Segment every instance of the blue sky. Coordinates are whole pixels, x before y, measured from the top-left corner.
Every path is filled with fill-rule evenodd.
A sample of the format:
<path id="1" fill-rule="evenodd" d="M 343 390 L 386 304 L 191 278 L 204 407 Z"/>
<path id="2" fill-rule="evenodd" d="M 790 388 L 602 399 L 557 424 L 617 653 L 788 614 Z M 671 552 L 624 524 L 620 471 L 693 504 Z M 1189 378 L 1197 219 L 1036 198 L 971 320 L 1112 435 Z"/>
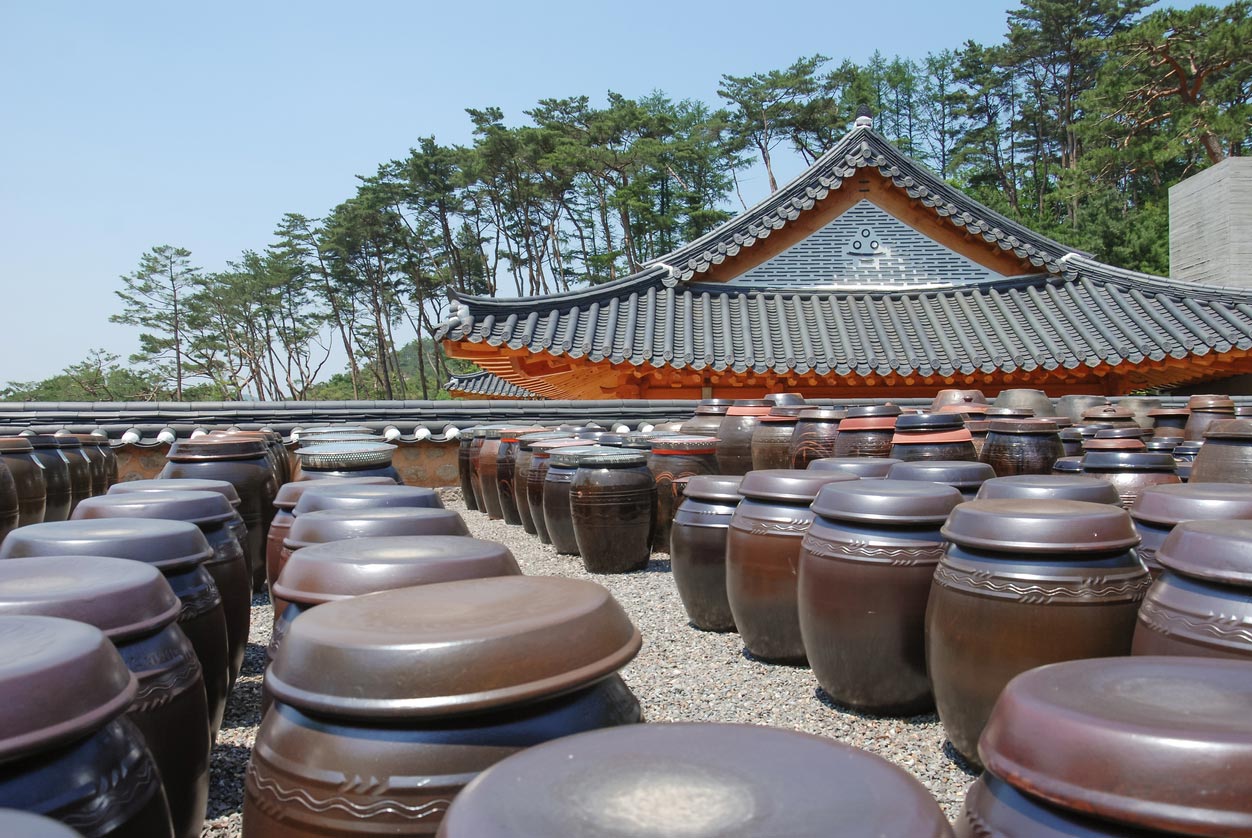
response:
<path id="1" fill-rule="evenodd" d="M 432 133 L 443 144 L 469 141 L 466 107 L 501 106 L 513 124 L 540 98 L 587 94 L 599 99 L 609 89 L 634 97 L 660 89 L 673 98 L 697 98 L 714 104 L 720 74 L 742 75 L 787 66 L 799 56 L 819 53 L 862 62 L 875 51 L 915 58 L 971 40 L 995 43 L 1005 32 L 1007 0 L 971 0 L 961 5 L 883 0 L 868 4 L 670 3 L 324 3 L 99 4 L 0 0 L 0 271 L 7 317 L 0 333 L 0 381 L 46 378 L 101 346 L 126 358 L 138 345 L 135 330 L 106 321 L 120 307 L 113 293 L 149 247 L 165 243 L 191 249 L 195 263 L 214 271 L 245 249 L 261 249 L 284 211 L 319 216 L 354 192 L 355 180 Z M 749 203 L 765 196 L 766 182 L 756 173 L 742 181 Z M 780 180 L 799 171 L 794 162 L 780 166 Z"/>

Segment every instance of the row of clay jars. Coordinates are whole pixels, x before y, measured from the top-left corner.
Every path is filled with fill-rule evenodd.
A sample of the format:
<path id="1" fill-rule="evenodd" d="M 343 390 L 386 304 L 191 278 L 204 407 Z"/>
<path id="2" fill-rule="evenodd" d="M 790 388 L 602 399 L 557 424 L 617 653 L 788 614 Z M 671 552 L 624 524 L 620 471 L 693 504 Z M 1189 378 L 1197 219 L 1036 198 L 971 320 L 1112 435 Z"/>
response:
<path id="1" fill-rule="evenodd" d="M 60 433 L 54 435 L 25 433 L 21 436 L 0 437 L 0 538 L 14 527 L 34 523 L 65 520 L 83 498 L 105 493 L 116 480 L 116 457 L 105 439 L 91 435 Z"/>

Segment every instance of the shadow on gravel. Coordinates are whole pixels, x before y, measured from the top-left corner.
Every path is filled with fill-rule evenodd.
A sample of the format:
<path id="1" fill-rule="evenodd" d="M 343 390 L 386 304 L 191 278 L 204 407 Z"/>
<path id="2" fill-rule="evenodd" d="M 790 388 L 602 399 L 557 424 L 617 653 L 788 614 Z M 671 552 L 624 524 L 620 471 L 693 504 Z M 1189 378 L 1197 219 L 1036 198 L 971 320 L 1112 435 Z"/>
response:
<path id="1" fill-rule="evenodd" d="M 261 678 L 240 678 L 236 683 L 228 699 L 221 730 L 229 730 L 256 727 L 260 722 Z"/>
<path id="2" fill-rule="evenodd" d="M 770 667 L 781 667 L 791 669 L 805 669 L 809 668 L 807 663 L 802 662 L 798 663 L 794 663 L 782 661 L 767 660 L 756 656 L 749 651 L 746 646 L 741 649 L 741 656 L 748 661 Z"/>
<path id="3" fill-rule="evenodd" d="M 242 811 L 244 791 L 244 774 L 251 750 L 242 746 L 230 744 L 218 744 L 213 749 L 210 762 L 210 793 L 206 819 L 211 820 Z"/>
<path id="4" fill-rule="evenodd" d="M 250 642 L 246 644 L 244 660 L 240 672 L 240 678 L 258 676 L 264 673 L 267 662 L 267 647 L 263 644 Z"/>
<path id="5" fill-rule="evenodd" d="M 644 573 L 671 573 L 671 560 L 667 558 L 665 559 L 652 559 L 648 562 L 647 566 L 640 571 Z"/>
<path id="6" fill-rule="evenodd" d="M 824 706 L 844 714 L 869 721 L 877 721 L 889 719 L 898 721 L 908 725 L 925 725 L 935 723 L 939 721 L 937 714 L 932 712 L 910 716 L 879 715 L 842 704 L 836 701 L 820 686 L 815 688 L 814 695 Z"/>
<path id="7" fill-rule="evenodd" d="M 943 746 L 942 750 L 945 756 L 959 769 L 969 777 L 974 778 L 981 776 L 982 771 L 975 767 L 958 752 L 949 740 L 945 740 Z"/>

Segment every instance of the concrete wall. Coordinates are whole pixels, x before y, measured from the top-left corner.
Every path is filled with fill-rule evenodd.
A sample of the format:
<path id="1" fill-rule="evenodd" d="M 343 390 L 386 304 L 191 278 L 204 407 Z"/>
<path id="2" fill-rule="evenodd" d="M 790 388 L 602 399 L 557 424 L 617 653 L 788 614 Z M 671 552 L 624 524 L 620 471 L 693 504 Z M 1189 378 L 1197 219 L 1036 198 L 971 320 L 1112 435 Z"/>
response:
<path id="1" fill-rule="evenodd" d="M 1231 157 L 1176 185 L 1169 190 L 1170 268 L 1172 278 L 1209 284 L 1252 287 L 1252 157 Z"/>

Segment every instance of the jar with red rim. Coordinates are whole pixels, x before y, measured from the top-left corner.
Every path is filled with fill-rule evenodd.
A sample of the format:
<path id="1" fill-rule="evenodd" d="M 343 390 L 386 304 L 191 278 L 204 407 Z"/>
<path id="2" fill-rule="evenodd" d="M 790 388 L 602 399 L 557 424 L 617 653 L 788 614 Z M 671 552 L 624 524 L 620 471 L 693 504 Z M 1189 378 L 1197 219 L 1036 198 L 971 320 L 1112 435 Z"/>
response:
<path id="1" fill-rule="evenodd" d="M 806 468 L 813 471 L 832 471 L 850 474 L 860 479 L 885 479 L 895 465 L 903 461 L 888 457 L 865 457 L 853 456 L 824 458 L 811 461 Z"/>
<path id="2" fill-rule="evenodd" d="M 1187 407 L 1191 412 L 1184 429 L 1184 437 L 1189 440 L 1197 440 L 1204 439 L 1211 425 L 1235 419 L 1235 404 L 1229 396 L 1209 394 L 1190 396 Z"/>
<path id="3" fill-rule="evenodd" d="M 926 655 L 939 717 L 955 750 L 972 762 L 977 762 L 977 740 L 1002 689 L 1017 674 L 1044 664 L 1081 658 L 1128 654 L 1139 604 L 1151 580 L 1132 550 L 1140 540 L 1126 511 L 1111 505 L 1059 500 L 1041 504 L 1035 500 L 975 500 L 955 507 L 940 532 L 950 544 L 934 574 L 926 615 Z"/>
<path id="4" fill-rule="evenodd" d="M 1035 419 L 1019 419 L 1015 420 L 995 420 L 990 423 L 988 435 L 980 453 L 978 459 L 992 467 L 996 475 L 1001 477 L 1019 474 L 1049 474 L 1055 461 L 1066 454 L 1056 425 L 1051 421 Z"/>
<path id="5" fill-rule="evenodd" d="M 768 415 L 760 418 L 760 422 L 752 432 L 752 470 L 776 468 L 790 468 L 790 447 L 793 434 L 799 420 L 799 414 L 805 408 L 798 406 L 774 406 Z"/>
<path id="6" fill-rule="evenodd" d="M 523 434 L 518 437 L 517 449 L 514 459 L 512 483 L 511 487 L 514 506 L 523 531 L 531 535 L 537 535 L 537 530 L 528 497 L 528 478 L 533 455 L 533 447 L 535 443 L 550 440 L 572 439 L 568 432 L 556 431 L 543 431 Z"/>
<path id="7" fill-rule="evenodd" d="M 717 435 L 719 439 L 717 454 L 720 473 L 732 475 L 744 475 L 753 468 L 752 459 L 752 436 L 762 417 L 768 415 L 773 406 L 771 402 L 764 400 L 737 400 L 728 408 Z"/>
<path id="8" fill-rule="evenodd" d="M 0 437 L 0 459 L 7 467 L 15 483 L 17 493 L 19 514 L 18 526 L 22 527 L 43 522 L 45 513 L 47 486 L 44 476 L 43 469 L 35 456 L 32 443 L 24 437 Z"/>
<path id="9" fill-rule="evenodd" d="M 697 436 L 708 436 L 717 437 L 723 419 L 729 409 L 733 404 L 733 400 L 727 399 L 704 399 L 699 402 L 694 411 L 693 417 L 682 424 L 679 430 L 682 435 Z"/>
<path id="10" fill-rule="evenodd" d="M 675 512 L 676 496 L 673 486 L 675 480 L 698 475 L 711 475 L 719 473 L 716 454 L 718 440 L 714 437 L 702 436 L 669 436 L 652 438 L 646 464 L 653 477 L 656 489 L 656 508 L 653 550 L 657 552 L 670 553 L 671 526 Z"/>
<path id="11" fill-rule="evenodd" d="M 727 595 L 734 621 L 746 647 L 753 656 L 769 662 L 803 664 L 806 660 L 800 629 L 797 599 L 798 570 L 801 542 L 815 516 L 810 505 L 823 485 L 858 479 L 845 472 L 809 470 L 756 470 L 743 477 L 739 490 L 742 498 L 732 517 L 727 536 L 726 567 Z"/>
<path id="12" fill-rule="evenodd" d="M 556 448 L 550 452 L 544 477 L 542 503 L 544 523 L 551 543 L 558 553 L 570 555 L 579 555 L 579 547 L 574 528 L 571 512 L 570 492 L 577 470 L 580 455 L 588 454 L 604 450 L 603 446 L 583 445 Z"/>
<path id="13" fill-rule="evenodd" d="M 1252 484 L 1196 483 L 1192 484 L 1167 484 L 1146 488 L 1130 511 L 1136 529 L 1142 540 L 1136 553 L 1156 579 L 1162 569 L 1156 558 L 1157 552 L 1175 527 L 1186 521 L 1209 520 L 1252 520 Z"/>
<path id="14" fill-rule="evenodd" d="M 677 507 L 671 532 L 671 570 L 678 593 L 692 625 L 706 631 L 734 631 L 735 625 L 727 596 L 726 573 L 727 540 L 731 518 L 741 499 L 739 488 L 742 476 L 698 475 L 687 479 L 682 501 Z"/>
<path id="15" fill-rule="evenodd" d="M 65 457 L 55 436 L 51 434 L 31 434 L 26 436 L 33 448 L 32 455 L 42 467 L 42 471 L 46 487 L 46 498 L 43 521 L 62 521 L 68 519 L 72 502 L 72 490 L 69 460 Z"/>
<path id="16" fill-rule="evenodd" d="M 570 519 L 579 555 L 588 573 L 624 573 L 645 568 L 651 556 L 657 511 L 657 488 L 652 473 L 647 469 L 647 457 L 640 451 L 604 446 L 595 451 L 571 455 L 576 460 L 576 472 L 569 486 Z M 573 448 L 556 451 L 553 457 L 555 466 L 566 466 L 566 454 Z"/>
<path id="17" fill-rule="evenodd" d="M 897 419 L 901 414 L 901 409 L 893 403 L 849 408 L 845 419 L 841 422 L 835 444 L 834 456 L 842 458 L 851 457 L 889 457 Z"/>
<path id="18" fill-rule="evenodd" d="M 984 482 L 995 477 L 995 473 L 991 466 L 985 463 L 973 461 L 956 461 L 928 460 L 922 461 L 901 462 L 892 466 L 886 475 L 889 480 L 921 481 L 942 484 L 957 489 L 964 500 L 973 500 Z"/>
<path id="19" fill-rule="evenodd" d="M 811 461 L 834 456 L 835 445 L 839 424 L 846 416 L 845 410 L 831 408 L 807 407 L 798 414 L 798 420 L 792 435 L 788 451 L 790 469 L 805 469 Z"/>
<path id="20" fill-rule="evenodd" d="M 896 421 L 890 452 L 891 457 L 903 461 L 934 460 L 978 460 L 978 455 L 972 443 L 972 437 L 959 414 L 913 414 L 900 416 Z"/>
<path id="21" fill-rule="evenodd" d="M 1082 473 L 1106 480 L 1116 487 L 1122 500 L 1122 505 L 1128 508 L 1133 507 L 1141 492 L 1150 486 L 1181 483 L 1177 473 L 1177 464 L 1172 455 L 1131 450 L 1089 450 L 1082 458 Z"/>
<path id="22" fill-rule="evenodd" d="M 535 527 L 537 537 L 542 544 L 552 544 L 544 509 L 544 497 L 547 473 L 550 466 L 550 459 L 553 451 L 562 448 L 581 446 L 586 448 L 586 441 L 578 438 L 545 440 L 533 444 L 530 464 L 527 472 L 526 481 L 527 501 Z"/>

